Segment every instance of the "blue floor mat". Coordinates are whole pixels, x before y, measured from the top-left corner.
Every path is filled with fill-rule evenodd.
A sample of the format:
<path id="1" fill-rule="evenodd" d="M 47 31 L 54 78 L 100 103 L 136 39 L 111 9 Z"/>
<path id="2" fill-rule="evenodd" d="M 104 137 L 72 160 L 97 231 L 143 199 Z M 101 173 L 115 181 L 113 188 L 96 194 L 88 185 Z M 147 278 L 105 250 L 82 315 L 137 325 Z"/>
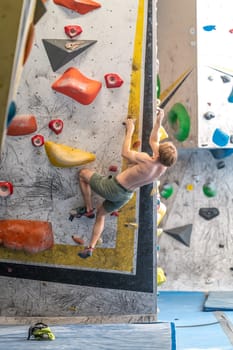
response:
<path id="1" fill-rule="evenodd" d="M 233 291 L 222 291 L 220 292 L 209 292 L 208 296 L 205 301 L 203 308 L 203 311 L 232 311 L 233 309 Z"/>

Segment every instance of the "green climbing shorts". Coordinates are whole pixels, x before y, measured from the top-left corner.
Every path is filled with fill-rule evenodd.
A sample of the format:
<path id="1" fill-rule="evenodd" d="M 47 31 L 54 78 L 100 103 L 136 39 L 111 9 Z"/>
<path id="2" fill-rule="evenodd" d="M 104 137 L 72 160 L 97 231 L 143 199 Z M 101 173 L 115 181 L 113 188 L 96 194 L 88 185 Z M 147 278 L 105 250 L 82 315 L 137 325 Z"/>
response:
<path id="1" fill-rule="evenodd" d="M 94 173 L 91 178 L 90 181 L 90 186 L 93 191 L 105 199 L 103 203 L 103 206 L 105 210 L 109 213 L 115 211 L 120 208 L 128 202 L 132 197 L 134 192 L 133 191 L 129 191 L 122 186 L 118 183 L 115 177 L 111 177 L 111 178 L 103 176 L 97 173 Z"/>

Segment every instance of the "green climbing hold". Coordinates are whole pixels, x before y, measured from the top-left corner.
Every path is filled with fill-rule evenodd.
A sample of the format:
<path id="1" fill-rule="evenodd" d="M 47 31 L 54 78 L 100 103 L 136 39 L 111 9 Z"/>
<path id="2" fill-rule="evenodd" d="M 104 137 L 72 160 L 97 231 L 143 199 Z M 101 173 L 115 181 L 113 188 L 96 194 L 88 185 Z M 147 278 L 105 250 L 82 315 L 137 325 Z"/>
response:
<path id="1" fill-rule="evenodd" d="M 160 98 L 161 86 L 159 75 L 157 75 L 157 93 L 156 93 L 158 100 Z"/>
<path id="2" fill-rule="evenodd" d="M 190 126 L 191 122 L 190 121 L 190 117 L 185 107 L 180 103 L 176 103 L 171 109 L 168 113 L 168 121 L 171 126 L 176 132 L 174 136 L 177 140 L 181 142 L 185 141 L 188 137 L 190 132 Z"/>
<path id="3" fill-rule="evenodd" d="M 203 190 L 204 194 L 208 197 L 212 197 L 216 196 L 216 190 L 215 186 L 211 183 L 207 183 L 203 185 Z"/>
<path id="4" fill-rule="evenodd" d="M 170 184 L 164 184 L 164 185 L 161 191 L 160 192 L 160 196 L 166 199 L 167 199 L 173 194 L 174 190 L 173 186 Z"/>

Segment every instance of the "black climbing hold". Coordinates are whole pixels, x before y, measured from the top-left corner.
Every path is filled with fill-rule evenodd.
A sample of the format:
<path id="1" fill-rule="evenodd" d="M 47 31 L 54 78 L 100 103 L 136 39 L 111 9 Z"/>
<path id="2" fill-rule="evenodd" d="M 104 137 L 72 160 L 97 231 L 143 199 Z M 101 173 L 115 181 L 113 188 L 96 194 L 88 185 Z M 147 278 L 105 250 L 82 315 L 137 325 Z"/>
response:
<path id="1" fill-rule="evenodd" d="M 192 230 L 192 224 L 189 224 L 187 225 L 167 230 L 162 230 L 166 233 L 172 237 L 185 245 L 189 247 L 190 245 L 191 236 Z"/>
<path id="2" fill-rule="evenodd" d="M 233 143 L 233 135 L 230 135 L 230 143 Z"/>
<path id="3" fill-rule="evenodd" d="M 207 120 L 211 120 L 211 119 L 215 118 L 215 114 L 213 112 L 209 111 L 204 114 L 204 118 Z"/>
<path id="4" fill-rule="evenodd" d="M 200 208 L 199 213 L 200 216 L 207 220 L 210 220 L 219 215 L 219 211 L 218 209 L 213 207 L 214 208 Z"/>
<path id="5" fill-rule="evenodd" d="M 223 83 L 227 83 L 231 81 L 231 78 L 225 75 L 222 75 L 221 78 L 223 82 Z"/>
<path id="6" fill-rule="evenodd" d="M 225 166 L 225 162 L 223 161 L 219 161 L 217 164 L 217 168 L 220 169 L 224 168 Z"/>
<path id="7" fill-rule="evenodd" d="M 224 248 L 224 245 L 223 244 L 219 244 L 219 248 Z"/>

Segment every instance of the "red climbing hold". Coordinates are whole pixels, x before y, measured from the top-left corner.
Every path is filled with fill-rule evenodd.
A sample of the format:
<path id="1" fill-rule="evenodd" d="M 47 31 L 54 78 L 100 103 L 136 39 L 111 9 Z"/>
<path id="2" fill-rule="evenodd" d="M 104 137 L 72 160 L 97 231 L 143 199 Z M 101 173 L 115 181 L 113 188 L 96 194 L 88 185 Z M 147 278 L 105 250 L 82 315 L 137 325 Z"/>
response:
<path id="1" fill-rule="evenodd" d="M 78 25 L 68 25 L 64 27 L 64 30 L 67 35 L 71 38 L 73 38 L 78 35 L 82 33 L 82 28 Z"/>
<path id="2" fill-rule="evenodd" d="M 31 139 L 33 146 L 38 147 L 40 147 L 44 145 L 44 139 L 43 135 L 37 134 L 38 135 L 34 135 Z"/>
<path id="3" fill-rule="evenodd" d="M 118 75 L 114 73 L 109 73 L 104 76 L 107 88 L 116 88 L 120 87 L 123 83 L 124 82 L 119 75 Z"/>
<path id="4" fill-rule="evenodd" d="M 5 181 L 0 181 L 0 197 L 7 197 L 13 193 L 13 187 L 12 183 Z"/>
<path id="5" fill-rule="evenodd" d="M 62 132 L 63 128 L 63 121 L 60 119 L 53 119 L 55 120 L 51 120 L 48 125 L 49 127 L 54 133 L 59 134 Z"/>
<path id="6" fill-rule="evenodd" d="M 109 171 L 114 172 L 115 172 L 119 169 L 118 168 L 116 165 L 113 165 L 109 166 Z"/>

